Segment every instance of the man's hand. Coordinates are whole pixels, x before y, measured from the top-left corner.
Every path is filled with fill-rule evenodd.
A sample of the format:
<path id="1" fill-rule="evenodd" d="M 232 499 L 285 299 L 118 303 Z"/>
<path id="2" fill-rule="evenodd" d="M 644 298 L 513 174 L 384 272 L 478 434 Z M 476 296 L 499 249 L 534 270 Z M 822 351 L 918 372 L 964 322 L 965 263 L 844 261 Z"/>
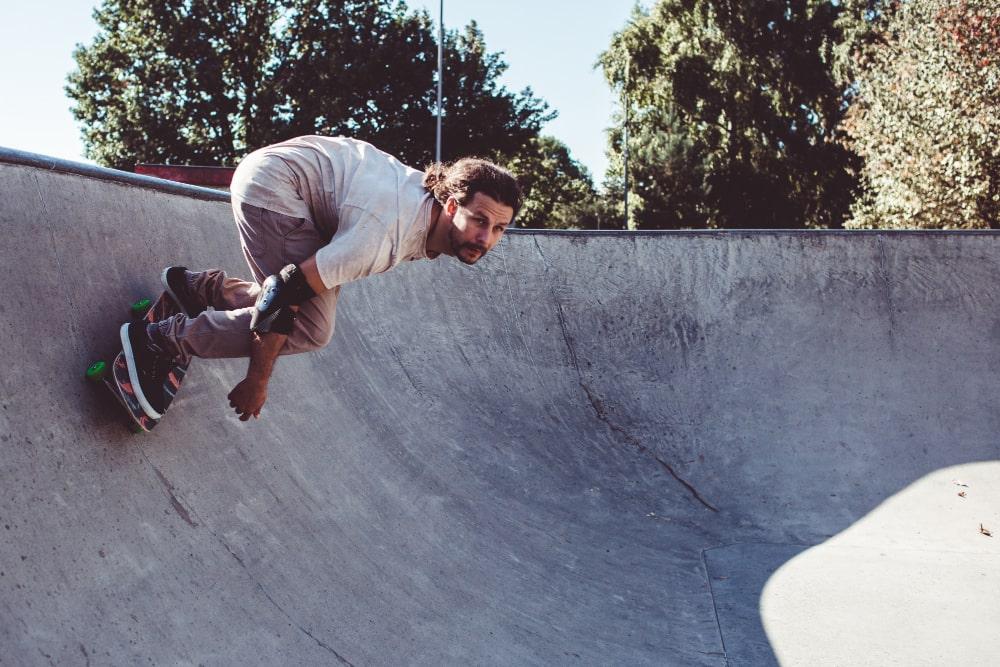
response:
<path id="1" fill-rule="evenodd" d="M 230 405 L 240 417 L 240 421 L 247 421 L 251 417 L 258 418 L 262 407 L 267 399 L 267 380 L 261 380 L 251 377 L 247 377 L 238 384 L 228 395 Z"/>
<path id="2" fill-rule="evenodd" d="M 276 360 L 288 337 L 284 334 L 273 332 L 261 334 L 251 331 L 249 333 L 251 341 L 250 362 L 246 377 L 228 395 L 230 407 L 234 409 L 242 421 L 248 421 L 251 417 L 258 418 L 262 407 L 267 399 L 267 388 Z M 291 310 L 297 312 L 299 307 L 292 305 Z"/>
<path id="3" fill-rule="evenodd" d="M 240 416 L 240 421 L 248 421 L 251 416 L 258 419 L 262 406 L 266 402 L 268 384 L 276 359 L 287 338 L 284 334 L 268 333 L 261 336 L 250 331 L 251 341 L 250 365 L 245 378 L 228 395 L 230 405 Z"/>

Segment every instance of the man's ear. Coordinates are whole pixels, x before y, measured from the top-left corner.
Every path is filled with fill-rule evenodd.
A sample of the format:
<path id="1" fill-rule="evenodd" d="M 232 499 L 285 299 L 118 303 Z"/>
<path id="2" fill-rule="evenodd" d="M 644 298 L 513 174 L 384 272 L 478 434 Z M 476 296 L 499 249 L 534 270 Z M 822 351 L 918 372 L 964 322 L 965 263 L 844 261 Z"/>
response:
<path id="1" fill-rule="evenodd" d="M 453 217 L 457 211 L 458 203 L 454 196 L 449 196 L 446 202 L 445 207 L 445 211 L 449 216 Z"/>

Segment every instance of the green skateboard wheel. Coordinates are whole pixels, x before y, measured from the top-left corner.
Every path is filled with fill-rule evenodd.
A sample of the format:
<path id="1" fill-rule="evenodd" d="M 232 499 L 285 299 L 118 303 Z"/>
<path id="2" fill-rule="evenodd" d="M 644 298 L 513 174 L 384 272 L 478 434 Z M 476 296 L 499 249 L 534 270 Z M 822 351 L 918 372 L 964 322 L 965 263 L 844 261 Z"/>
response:
<path id="1" fill-rule="evenodd" d="M 128 427 L 130 432 L 134 435 L 142 435 L 146 431 L 134 422 L 130 422 Z"/>
<path id="2" fill-rule="evenodd" d="M 85 375 L 87 379 L 93 382 L 100 382 L 106 377 L 108 370 L 108 366 L 106 362 L 102 361 L 96 361 L 87 369 Z"/>
<path id="3" fill-rule="evenodd" d="M 150 309 L 152 305 L 152 300 L 145 298 L 133 303 L 130 307 L 130 311 L 133 317 L 137 319 L 140 319 L 144 317 Z"/>

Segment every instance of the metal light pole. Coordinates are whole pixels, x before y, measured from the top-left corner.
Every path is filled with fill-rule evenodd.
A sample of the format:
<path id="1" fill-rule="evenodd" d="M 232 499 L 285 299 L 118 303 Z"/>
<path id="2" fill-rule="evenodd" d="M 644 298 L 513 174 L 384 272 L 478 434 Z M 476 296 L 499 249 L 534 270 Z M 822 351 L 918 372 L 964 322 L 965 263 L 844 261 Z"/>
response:
<path id="1" fill-rule="evenodd" d="M 623 88 L 623 101 L 625 108 L 623 145 L 623 150 L 624 194 L 624 228 L 628 230 L 629 218 L 629 206 L 628 202 L 629 188 L 629 174 L 628 170 L 629 148 L 629 117 L 630 107 L 628 99 L 628 90 L 630 63 L 630 54 L 627 54 L 626 63 L 625 80 Z"/>
<path id="2" fill-rule="evenodd" d="M 441 157 L 442 118 L 443 92 L 443 41 L 444 37 L 443 24 L 443 8 L 444 0 L 440 0 L 439 9 L 439 29 L 438 52 L 437 99 L 437 121 L 435 162 L 441 162 Z"/>

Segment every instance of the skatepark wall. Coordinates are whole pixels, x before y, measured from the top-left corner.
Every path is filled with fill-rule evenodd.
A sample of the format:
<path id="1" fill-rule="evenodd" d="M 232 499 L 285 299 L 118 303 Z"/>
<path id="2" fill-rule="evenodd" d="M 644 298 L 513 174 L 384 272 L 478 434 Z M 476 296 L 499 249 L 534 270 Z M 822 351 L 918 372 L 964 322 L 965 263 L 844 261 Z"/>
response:
<path id="1" fill-rule="evenodd" d="M 448 258 L 414 264 L 344 287 L 332 344 L 320 352 L 279 359 L 261 419 L 242 424 L 227 408 L 226 395 L 244 374 L 246 360 L 197 360 L 170 411 L 151 435 L 130 436 L 112 399 L 82 379 L 89 362 L 113 354 L 129 302 L 159 293 L 158 273 L 172 263 L 248 276 L 225 193 L 0 149 L 0 229 L 4 270 L 0 318 L 0 526 L 0 664 L 157 664 L 552 665 L 556 664 L 733 665 L 988 662 L 1000 647 L 1000 548 L 978 528 L 1000 532 L 998 372 L 1000 368 L 1000 238 L 993 232 L 836 232 L 822 231 L 560 232 L 514 230 L 474 268 Z"/>

